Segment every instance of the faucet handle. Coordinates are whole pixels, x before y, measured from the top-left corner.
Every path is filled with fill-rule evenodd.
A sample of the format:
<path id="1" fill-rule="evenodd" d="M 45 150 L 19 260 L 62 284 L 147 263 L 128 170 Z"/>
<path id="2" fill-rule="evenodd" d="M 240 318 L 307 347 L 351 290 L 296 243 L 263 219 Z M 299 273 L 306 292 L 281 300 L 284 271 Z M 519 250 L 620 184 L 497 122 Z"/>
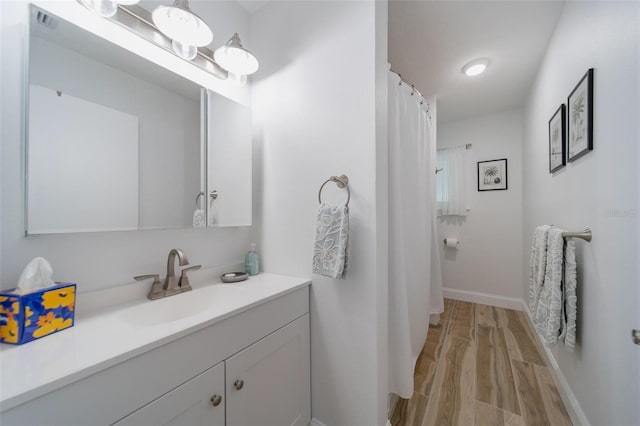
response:
<path id="1" fill-rule="evenodd" d="M 132 277 L 137 281 L 141 281 L 152 278 L 154 279 L 154 284 L 157 280 L 159 283 L 160 279 L 160 278 L 158 274 L 152 274 L 148 275 L 144 275 Z"/>
<path id="2" fill-rule="evenodd" d="M 154 300 L 160 298 L 164 296 L 162 285 L 160 278 L 158 274 L 151 274 L 149 275 L 143 275 L 134 277 L 135 281 L 140 281 L 148 279 L 153 278 L 153 282 L 150 290 L 147 296 L 149 300 Z"/>
<path id="3" fill-rule="evenodd" d="M 187 273 L 189 271 L 191 271 L 196 270 L 201 268 L 201 265 L 196 265 L 184 269 L 181 271 L 181 275 L 178 284 L 181 290 L 181 292 L 185 292 L 190 291 L 192 290 Z"/>

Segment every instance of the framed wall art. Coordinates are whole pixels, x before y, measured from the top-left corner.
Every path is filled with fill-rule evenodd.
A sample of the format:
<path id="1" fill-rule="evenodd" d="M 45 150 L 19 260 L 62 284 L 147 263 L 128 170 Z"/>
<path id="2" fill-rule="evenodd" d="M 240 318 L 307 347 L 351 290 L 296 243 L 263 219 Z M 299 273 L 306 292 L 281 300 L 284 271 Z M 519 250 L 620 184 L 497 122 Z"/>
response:
<path id="1" fill-rule="evenodd" d="M 566 163 L 565 157 L 566 123 L 566 109 L 564 104 L 562 104 L 553 115 L 549 122 L 549 172 L 553 173 L 562 168 Z"/>
<path id="2" fill-rule="evenodd" d="M 478 191 L 508 190 L 507 167 L 507 159 L 496 159 L 498 160 L 482 161 L 477 163 L 478 171 Z"/>
<path id="3" fill-rule="evenodd" d="M 571 162 L 584 155 L 593 149 L 593 99 L 594 71 L 591 67 L 569 95 L 567 104 L 568 126 L 567 145 L 568 161 Z"/>

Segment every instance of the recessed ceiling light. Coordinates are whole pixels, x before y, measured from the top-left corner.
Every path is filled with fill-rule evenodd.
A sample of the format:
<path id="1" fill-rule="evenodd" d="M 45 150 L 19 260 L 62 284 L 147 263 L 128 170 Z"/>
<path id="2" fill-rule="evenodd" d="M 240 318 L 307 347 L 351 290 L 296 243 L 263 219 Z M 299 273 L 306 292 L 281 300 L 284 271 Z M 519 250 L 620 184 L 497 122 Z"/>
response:
<path id="1" fill-rule="evenodd" d="M 485 71 L 485 70 L 489 64 L 490 60 L 486 58 L 477 59 L 472 61 L 468 63 L 462 68 L 462 72 L 469 77 L 476 76 L 480 74 Z"/>

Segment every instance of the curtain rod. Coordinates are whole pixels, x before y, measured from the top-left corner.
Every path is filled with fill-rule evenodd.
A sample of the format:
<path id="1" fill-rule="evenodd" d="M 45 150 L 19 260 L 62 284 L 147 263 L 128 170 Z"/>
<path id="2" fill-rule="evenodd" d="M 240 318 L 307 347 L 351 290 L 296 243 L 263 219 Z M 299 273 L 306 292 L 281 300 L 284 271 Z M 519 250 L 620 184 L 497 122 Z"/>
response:
<path id="1" fill-rule="evenodd" d="M 421 93 L 418 89 L 416 89 L 414 85 L 405 80 L 400 73 L 397 72 L 392 69 L 390 69 L 391 72 L 397 75 L 400 79 L 401 83 L 403 83 L 412 88 L 412 93 L 417 93 L 422 99 L 421 104 L 426 102 L 427 108 L 427 112 L 429 112 L 430 106 L 425 97 Z"/>

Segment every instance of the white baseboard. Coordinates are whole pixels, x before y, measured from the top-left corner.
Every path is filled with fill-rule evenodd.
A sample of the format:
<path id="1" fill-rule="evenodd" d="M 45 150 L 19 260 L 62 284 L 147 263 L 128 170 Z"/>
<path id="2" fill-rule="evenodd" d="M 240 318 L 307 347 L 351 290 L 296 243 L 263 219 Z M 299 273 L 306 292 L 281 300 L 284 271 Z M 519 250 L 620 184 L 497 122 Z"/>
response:
<path id="1" fill-rule="evenodd" d="M 518 310 L 522 310 L 523 304 L 522 299 L 507 297 L 488 293 L 484 293 L 450 288 L 443 288 L 443 296 L 446 298 L 463 301 L 494 306 L 497 307 Z"/>
<path id="2" fill-rule="evenodd" d="M 531 318 L 531 314 L 526 304 L 523 301 L 521 310 L 524 312 L 530 327 L 533 332 L 538 349 L 542 352 L 550 372 L 569 415 L 574 425 L 585 426 L 591 426 L 571 388 L 559 367 L 550 349 L 544 345 L 540 337 L 536 332 Z"/>

